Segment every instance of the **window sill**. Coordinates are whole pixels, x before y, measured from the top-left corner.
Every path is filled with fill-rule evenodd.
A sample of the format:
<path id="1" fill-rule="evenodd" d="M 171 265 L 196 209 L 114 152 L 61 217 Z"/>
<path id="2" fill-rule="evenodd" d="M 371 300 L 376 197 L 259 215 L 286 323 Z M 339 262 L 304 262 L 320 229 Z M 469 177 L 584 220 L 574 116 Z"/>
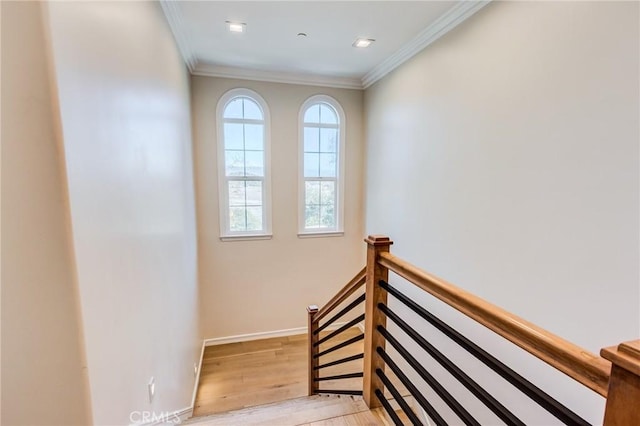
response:
<path id="1" fill-rule="evenodd" d="M 344 236 L 344 231 L 329 231 L 327 232 L 299 232 L 298 235 L 299 238 L 312 238 L 333 237 L 339 237 Z"/>
<path id="2" fill-rule="evenodd" d="M 258 234 L 254 235 L 243 235 L 221 236 L 220 240 L 224 242 L 229 241 L 238 241 L 261 240 L 267 240 L 272 239 L 272 234 Z"/>

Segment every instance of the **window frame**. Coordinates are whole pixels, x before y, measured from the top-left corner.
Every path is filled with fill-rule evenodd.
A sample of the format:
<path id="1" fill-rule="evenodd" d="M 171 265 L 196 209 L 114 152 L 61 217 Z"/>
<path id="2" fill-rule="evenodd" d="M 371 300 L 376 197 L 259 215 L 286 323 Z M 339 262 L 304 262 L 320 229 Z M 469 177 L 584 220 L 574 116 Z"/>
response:
<path id="1" fill-rule="evenodd" d="M 227 241 L 267 239 L 272 238 L 271 205 L 271 173 L 270 169 L 271 163 L 270 114 L 268 103 L 255 91 L 245 88 L 234 88 L 223 94 L 219 99 L 216 110 L 216 119 L 217 149 L 219 218 L 220 230 L 220 240 Z M 224 113 L 227 106 L 231 101 L 240 97 L 249 98 L 257 104 L 263 113 L 263 129 L 264 175 L 261 179 L 242 177 L 226 177 L 224 126 L 225 122 Z M 229 201 L 228 184 L 229 180 L 248 181 L 263 181 L 262 189 L 263 231 L 231 231 L 229 212 Z M 236 122 L 243 119 L 232 119 Z"/>
<path id="2" fill-rule="evenodd" d="M 298 237 L 302 238 L 313 237 L 323 237 L 340 236 L 344 235 L 344 198 L 345 176 L 346 117 L 343 109 L 340 103 L 334 98 L 330 96 L 322 94 L 318 94 L 310 97 L 301 105 L 298 117 L 298 149 L 299 153 L 298 157 Z M 322 178 L 305 178 L 304 173 L 304 115 L 311 106 L 322 103 L 327 104 L 336 112 L 338 123 L 337 160 L 336 175 L 335 179 L 337 192 L 336 197 L 335 215 L 336 226 L 333 228 L 307 229 L 305 226 L 305 183 L 307 179 L 312 180 L 318 180 L 322 181 Z"/>

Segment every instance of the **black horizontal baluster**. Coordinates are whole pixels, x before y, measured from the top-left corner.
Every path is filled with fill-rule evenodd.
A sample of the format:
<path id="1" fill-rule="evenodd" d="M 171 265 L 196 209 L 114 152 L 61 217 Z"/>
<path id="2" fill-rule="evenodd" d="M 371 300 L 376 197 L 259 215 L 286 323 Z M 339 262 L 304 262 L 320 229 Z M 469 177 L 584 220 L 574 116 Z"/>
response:
<path id="1" fill-rule="evenodd" d="M 384 385 L 389 391 L 397 402 L 410 420 L 414 426 L 423 426 L 423 424 L 418 418 L 414 412 L 409 406 L 402 396 L 382 370 L 378 368 L 376 369 L 376 373 L 380 378 Z"/>
<path id="2" fill-rule="evenodd" d="M 386 399 L 383 394 L 379 389 L 376 389 L 375 392 L 376 397 L 378 398 L 388 415 L 389 415 L 396 426 L 404 426 L 401 420 L 397 414 L 393 409 L 390 404 Z"/>
<path id="3" fill-rule="evenodd" d="M 316 369 L 320 369 L 340 364 L 348 362 L 359 359 L 363 359 L 364 358 L 364 354 L 363 353 L 351 356 L 341 359 L 324 364 L 323 364 L 313 368 Z"/>
<path id="4" fill-rule="evenodd" d="M 354 337 L 337 345 L 330 348 L 315 355 L 314 354 L 314 358 L 317 358 L 349 345 L 356 342 L 364 339 L 364 334 L 360 334 L 360 335 Z"/>
<path id="5" fill-rule="evenodd" d="M 318 393 L 340 394 L 345 395 L 352 395 L 361 396 L 363 395 L 363 391 L 359 390 L 328 390 L 318 389 Z"/>
<path id="6" fill-rule="evenodd" d="M 483 403 L 495 414 L 508 425 L 517 426 L 524 426 L 526 425 L 512 413 L 458 367 L 427 341 L 397 315 L 386 306 L 380 303 L 378 308 L 420 346 L 426 351 L 441 365 Z M 385 329 L 379 326 L 378 331 Z"/>
<path id="7" fill-rule="evenodd" d="M 471 415 L 434 377 L 430 375 L 422 365 L 414 358 L 383 328 L 380 332 L 405 360 L 435 392 L 467 426 L 480 426 L 480 423 L 475 420 Z M 377 351 L 386 363 L 398 377 L 430 416 L 439 425 L 446 425 L 447 424 L 410 381 L 382 348 L 378 347 Z"/>
<path id="8" fill-rule="evenodd" d="M 339 375 L 330 376 L 313 379 L 316 381 L 323 381 L 336 380 L 352 378 L 359 378 L 363 377 L 363 372 L 359 372 L 355 373 L 351 373 Z"/>
<path id="9" fill-rule="evenodd" d="M 574 425 L 589 426 L 589 423 L 513 370 L 484 350 L 451 327 L 384 281 L 378 283 L 392 295 L 459 345 L 525 394 L 543 408 L 567 425 Z"/>
<path id="10" fill-rule="evenodd" d="M 314 331 L 314 334 L 317 334 L 324 329 L 348 312 L 356 306 L 364 301 L 366 296 L 364 293 L 328 320 L 321 326 Z"/>
<path id="11" fill-rule="evenodd" d="M 365 316 L 366 315 L 362 314 L 348 323 L 339 328 L 328 335 L 324 337 L 314 344 L 314 346 L 319 346 L 319 345 L 336 336 L 357 324 L 363 321 Z"/>

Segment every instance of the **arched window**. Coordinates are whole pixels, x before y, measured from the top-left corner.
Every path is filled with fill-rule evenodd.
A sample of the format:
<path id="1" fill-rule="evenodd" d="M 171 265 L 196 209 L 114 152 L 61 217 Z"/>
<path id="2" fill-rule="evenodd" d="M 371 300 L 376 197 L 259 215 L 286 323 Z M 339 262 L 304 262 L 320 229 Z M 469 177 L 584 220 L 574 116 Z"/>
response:
<path id="1" fill-rule="evenodd" d="M 223 95 L 218 104 L 217 112 L 218 134 L 218 154 L 220 209 L 221 238 L 256 237 L 270 237 L 270 189 L 269 166 L 269 112 L 265 101 L 256 93 L 247 89 L 233 89 Z"/>
<path id="2" fill-rule="evenodd" d="M 344 140 L 344 113 L 339 103 L 333 98 L 323 95 L 317 95 L 308 99 L 302 106 L 299 117 L 300 125 L 300 177 L 299 236 L 312 235 L 340 234 L 343 230 Z"/>

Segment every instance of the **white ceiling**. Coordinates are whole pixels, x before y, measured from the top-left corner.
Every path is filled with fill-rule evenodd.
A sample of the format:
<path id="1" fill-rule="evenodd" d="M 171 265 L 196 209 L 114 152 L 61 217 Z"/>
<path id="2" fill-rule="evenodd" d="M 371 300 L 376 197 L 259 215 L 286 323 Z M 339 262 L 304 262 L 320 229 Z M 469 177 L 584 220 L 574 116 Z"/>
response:
<path id="1" fill-rule="evenodd" d="M 163 1 L 163 7 L 182 52 L 193 73 L 273 80 L 286 79 L 346 87 L 366 86 L 367 77 L 380 72 L 385 63 L 403 61 L 417 53 L 406 50 L 421 50 L 425 41 L 431 42 L 483 6 L 486 2 L 435 1 Z M 246 22 L 246 33 L 234 34 L 228 31 L 225 21 Z M 353 48 L 352 44 L 358 36 L 377 40 L 368 49 Z M 307 37 L 296 36 L 301 32 L 306 33 Z"/>

